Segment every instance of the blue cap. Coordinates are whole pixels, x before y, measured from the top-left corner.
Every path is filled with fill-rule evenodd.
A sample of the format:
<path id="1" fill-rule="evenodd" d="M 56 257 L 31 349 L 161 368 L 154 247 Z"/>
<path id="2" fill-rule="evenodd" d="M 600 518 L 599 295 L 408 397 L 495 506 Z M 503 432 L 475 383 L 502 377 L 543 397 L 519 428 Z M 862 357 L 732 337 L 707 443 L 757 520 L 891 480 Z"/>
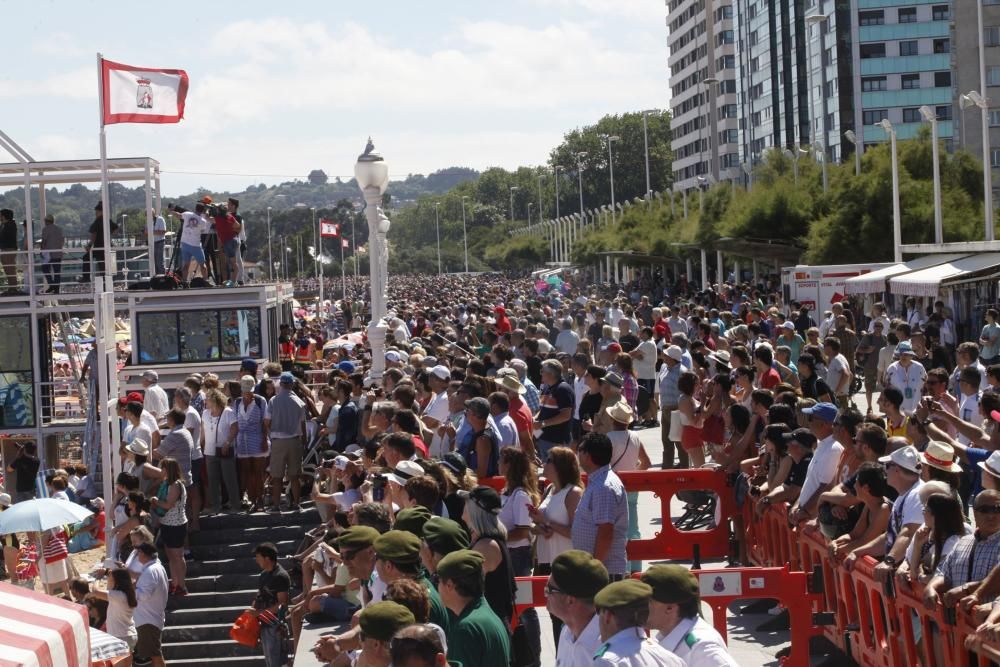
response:
<path id="1" fill-rule="evenodd" d="M 283 372 L 280 376 L 279 380 L 280 384 L 293 385 L 295 382 L 295 378 L 293 374 L 289 372 Z"/>
<path id="2" fill-rule="evenodd" d="M 256 360 L 249 358 L 244 358 L 241 363 L 241 370 L 245 370 L 255 374 L 258 366 Z"/>
<path id="3" fill-rule="evenodd" d="M 337 364 L 337 368 L 349 374 L 356 372 L 356 367 L 354 363 L 345 359 Z"/>
<path id="4" fill-rule="evenodd" d="M 802 409 L 803 414 L 814 417 L 822 421 L 830 423 L 834 422 L 838 414 L 838 407 L 828 402 L 821 402 L 812 407 Z"/>

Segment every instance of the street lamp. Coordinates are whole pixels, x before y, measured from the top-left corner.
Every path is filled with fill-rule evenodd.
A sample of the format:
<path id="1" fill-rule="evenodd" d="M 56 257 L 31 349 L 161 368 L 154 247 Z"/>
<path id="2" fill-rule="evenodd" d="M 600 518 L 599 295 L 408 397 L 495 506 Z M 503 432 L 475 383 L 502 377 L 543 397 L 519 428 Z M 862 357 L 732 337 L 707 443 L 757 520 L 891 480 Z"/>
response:
<path id="1" fill-rule="evenodd" d="M 825 68 L 822 64 L 822 53 L 820 70 L 823 75 L 820 88 L 820 93 L 823 103 L 821 123 L 823 130 L 823 140 L 820 145 L 824 155 L 823 164 L 823 182 L 824 194 L 828 192 L 829 185 L 827 167 L 827 159 L 828 151 L 827 147 L 826 114 L 826 96 L 823 87 L 825 80 Z M 810 106 L 810 121 L 812 128 L 813 145 L 817 143 L 816 137 L 815 110 L 813 103 L 812 68 L 812 40 L 807 36 L 808 71 L 810 90 L 809 100 Z M 824 23 L 829 19 L 829 15 L 812 15 L 805 18 L 806 26 L 812 26 Z M 821 31 L 820 35 L 821 41 L 823 33 Z"/>
<path id="2" fill-rule="evenodd" d="M 648 133 L 647 118 L 649 113 L 660 113 L 659 109 L 642 110 L 645 162 L 646 189 L 645 198 L 647 201 L 647 207 L 651 197 L 651 188 L 650 165 L 649 152 Z"/>
<path id="3" fill-rule="evenodd" d="M 510 219 L 512 222 L 515 220 L 514 215 L 514 206 L 513 202 L 514 196 L 514 191 L 519 190 L 519 186 L 509 186 L 510 206 Z"/>
<path id="4" fill-rule="evenodd" d="M 534 204 L 532 201 L 527 204 L 527 218 L 528 228 L 530 229 L 532 219 L 531 215 Z"/>
<path id="5" fill-rule="evenodd" d="M 898 263 L 902 262 L 901 239 L 900 203 L 899 196 L 899 180 L 897 154 L 896 133 L 891 122 L 887 119 L 883 119 L 876 125 L 883 129 L 890 137 L 891 145 L 892 171 L 893 205 L 893 231 L 894 261 Z"/>
<path id="6" fill-rule="evenodd" d="M 703 102 L 708 101 L 708 92 L 711 85 L 717 84 L 720 81 L 714 77 L 707 77 L 698 83 L 703 90 L 702 94 L 699 100 L 699 115 L 701 119 L 699 123 L 699 136 L 698 153 L 699 165 L 701 162 L 701 155 L 703 151 L 703 130 L 705 123 L 704 115 L 701 110 Z M 712 171 L 712 158 L 710 153 L 709 160 L 709 166 L 705 173 Z M 698 170 L 696 165 L 696 176 L 698 176 Z M 709 121 L 709 129 L 711 129 Z"/>
<path id="7" fill-rule="evenodd" d="M 933 179 L 934 213 L 935 217 L 934 222 L 935 243 L 943 244 L 943 230 L 939 160 L 938 131 L 938 123 L 935 111 L 926 105 L 919 107 L 920 115 L 931 125 L 932 137 L 932 157 Z"/>
<path id="8" fill-rule="evenodd" d="M 387 271 L 388 253 L 386 239 L 391 223 L 379 206 L 389 180 L 388 166 L 381 155 L 374 150 L 374 145 L 369 137 L 365 151 L 359 156 L 354 169 L 356 179 L 366 202 L 366 220 L 369 226 L 369 254 L 372 319 L 368 327 L 368 336 L 372 351 L 372 364 L 370 375 L 373 381 L 380 381 L 385 367 L 385 342 L 388 326 L 383 319 L 386 314 Z"/>
<path id="9" fill-rule="evenodd" d="M 966 142 L 965 117 L 965 111 L 975 105 L 975 104 L 967 93 L 959 96 L 959 105 L 961 113 L 960 123 L 961 139 L 961 145 L 964 149 Z"/>
<path id="10" fill-rule="evenodd" d="M 576 155 L 578 169 L 579 189 L 580 211 L 583 212 L 583 193 L 582 180 L 583 166 L 582 159 L 588 156 L 587 152 L 580 151 Z"/>
<path id="11" fill-rule="evenodd" d="M 271 229 L 271 214 L 272 206 L 267 206 L 267 225 L 268 247 L 268 259 L 270 280 L 274 282 L 274 262 L 272 254 Z"/>
<path id="12" fill-rule="evenodd" d="M 468 257 L 467 230 L 466 223 L 466 214 L 465 201 L 470 197 L 466 196 L 462 196 L 461 199 L 462 210 L 463 232 L 464 256 L 464 261 L 465 273 L 469 272 Z"/>
<path id="13" fill-rule="evenodd" d="M 855 154 L 855 175 L 860 177 L 861 171 L 861 152 L 862 146 L 856 134 L 851 130 L 844 131 L 844 136 L 855 148 L 854 152 Z"/>
<path id="14" fill-rule="evenodd" d="M 565 169 L 560 165 L 555 165 L 553 168 L 554 173 L 555 189 L 555 218 L 559 218 L 559 172 Z"/>
<path id="15" fill-rule="evenodd" d="M 752 192 L 753 180 L 752 169 L 752 165 L 747 162 L 741 163 L 741 167 L 747 178 L 747 188 L 748 192 Z M 735 183 L 735 178 L 732 182 Z"/>
<path id="16" fill-rule="evenodd" d="M 538 178 L 538 207 L 539 220 L 541 220 L 543 211 L 542 184 L 542 180 L 544 172 L 547 168 L 545 166 L 541 166 L 539 171 Z M 529 225 L 530 223 L 530 216 L 529 218 Z"/>
<path id="17" fill-rule="evenodd" d="M 435 202 L 435 219 L 436 231 L 437 253 L 438 275 L 442 274 L 441 252 L 440 239 L 439 216 L 439 212 L 440 202 Z"/>
<path id="18" fill-rule="evenodd" d="M 612 224 L 615 224 L 616 220 L 615 215 L 615 196 L 614 189 L 613 166 L 613 162 L 612 145 L 614 141 L 620 140 L 620 137 L 616 135 L 602 135 L 602 138 L 606 141 L 608 148 L 611 197 L 612 217 Z"/>
<path id="19" fill-rule="evenodd" d="M 707 179 L 703 176 L 698 175 L 696 178 L 699 194 L 699 209 L 702 213 L 704 209 L 703 203 L 704 204 L 703 200 L 704 188 L 707 183 Z"/>
<path id="20" fill-rule="evenodd" d="M 985 239 L 989 241 L 993 240 L 994 230 L 994 217 L 992 197 L 992 163 L 990 151 L 990 143 L 988 117 L 988 101 L 978 91 L 970 91 L 967 95 L 971 102 L 980 108 L 982 115 L 983 149 L 983 156 L 985 223 Z M 985 74 L 981 73 L 983 90 L 985 90 Z M 980 5 L 980 30 L 982 30 L 982 9 Z M 980 57 L 980 63 L 982 68 L 983 57 L 981 52 Z M 980 49 L 982 49 L 982 35 L 980 35 Z"/>

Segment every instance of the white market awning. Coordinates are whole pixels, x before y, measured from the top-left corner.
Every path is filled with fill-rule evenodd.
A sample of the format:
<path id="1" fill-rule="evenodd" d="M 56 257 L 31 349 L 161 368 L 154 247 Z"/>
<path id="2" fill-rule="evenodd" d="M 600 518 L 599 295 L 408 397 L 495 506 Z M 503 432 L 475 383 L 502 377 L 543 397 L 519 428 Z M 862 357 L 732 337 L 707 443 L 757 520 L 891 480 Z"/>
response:
<path id="1" fill-rule="evenodd" d="M 915 258 L 905 262 L 895 264 L 861 275 L 845 279 L 845 294 L 877 294 L 886 291 L 887 281 L 891 278 L 956 260 L 967 255 L 962 253 L 954 253 L 950 254 L 938 254 Z"/>
<path id="2" fill-rule="evenodd" d="M 894 294 L 909 296 L 934 297 L 938 296 L 941 282 L 995 267 L 1000 267 L 1000 253 L 995 252 L 964 256 L 958 259 L 889 279 L 889 291 Z"/>

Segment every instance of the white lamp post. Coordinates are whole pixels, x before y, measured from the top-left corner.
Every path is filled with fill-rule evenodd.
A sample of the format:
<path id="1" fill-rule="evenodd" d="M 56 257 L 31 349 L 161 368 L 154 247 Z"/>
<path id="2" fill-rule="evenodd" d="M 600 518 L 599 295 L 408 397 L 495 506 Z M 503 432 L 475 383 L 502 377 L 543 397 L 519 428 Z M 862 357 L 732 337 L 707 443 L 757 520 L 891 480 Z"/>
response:
<path id="1" fill-rule="evenodd" d="M 588 154 L 582 151 L 576 154 L 579 185 L 579 192 L 580 210 L 583 211 L 583 192 L 582 181 L 583 165 L 582 161 Z"/>
<path id="2" fill-rule="evenodd" d="M 708 101 L 709 93 L 711 86 L 719 83 L 718 79 L 714 77 L 707 77 L 700 81 L 698 85 L 703 91 L 702 96 L 699 100 L 699 114 L 702 119 L 699 125 L 699 138 L 698 149 L 699 165 L 701 162 L 701 155 L 703 151 L 703 128 L 707 123 L 709 127 L 709 141 L 712 146 L 716 145 L 716 143 L 711 135 L 711 112 L 707 119 L 702 111 L 702 104 Z M 709 164 L 706 173 L 713 173 L 713 153 L 709 154 Z M 700 175 L 696 165 L 696 176 Z M 712 107 L 709 103 L 709 113 Z"/>
<path id="3" fill-rule="evenodd" d="M 745 162 L 740 165 L 742 169 L 746 175 L 747 179 L 747 188 L 748 192 L 752 192 L 753 182 L 752 166 L 749 162 Z M 735 183 L 735 178 L 732 182 Z"/>
<path id="4" fill-rule="evenodd" d="M 981 110 L 982 116 L 983 146 L 984 195 L 985 219 L 985 240 L 989 241 L 993 240 L 994 232 L 994 217 L 992 197 L 992 163 L 991 159 L 988 115 L 989 111 L 988 101 L 978 91 L 970 91 L 966 96 Z M 980 60 L 981 68 L 983 67 L 982 42 L 983 38 L 980 34 Z M 982 10 L 980 2 L 979 10 L 980 14 L 980 32 L 982 32 Z M 981 73 L 981 83 L 985 91 L 985 74 Z"/>
<path id="5" fill-rule="evenodd" d="M 274 262 L 272 254 L 271 229 L 271 211 L 272 207 L 268 206 L 267 209 L 267 225 L 268 247 L 268 253 L 269 275 L 272 282 L 274 281 Z"/>
<path id="6" fill-rule="evenodd" d="M 542 180 L 544 172 L 546 168 L 542 166 L 539 171 L 538 180 L 538 216 L 540 221 L 543 215 L 543 211 L 542 184 Z M 530 215 L 529 217 L 529 224 L 530 222 Z"/>
<path id="7" fill-rule="evenodd" d="M 527 222 L 530 229 L 532 217 L 532 211 L 534 204 L 532 201 L 527 204 Z"/>
<path id="8" fill-rule="evenodd" d="M 366 202 L 366 220 L 369 226 L 369 247 L 372 319 L 368 327 L 368 336 L 372 350 L 372 364 L 370 376 L 374 381 L 380 381 L 385 367 L 385 341 L 388 327 L 384 319 L 386 312 L 387 271 L 388 253 L 386 239 L 391 223 L 380 208 L 381 199 L 387 187 L 389 178 L 388 167 L 381 155 L 375 152 L 370 137 L 365 152 L 359 156 L 355 166 L 355 176 Z"/>
<path id="9" fill-rule="evenodd" d="M 608 147 L 609 161 L 609 169 L 612 213 L 612 224 L 615 224 L 616 220 L 615 213 L 615 198 L 613 172 L 613 162 L 612 145 L 614 141 L 620 140 L 620 137 L 616 135 L 603 135 L 602 137 L 606 142 Z"/>
<path id="10" fill-rule="evenodd" d="M 435 202 L 435 213 L 436 233 L 437 253 L 438 275 L 442 275 L 441 249 L 440 242 L 439 213 L 440 202 Z"/>
<path id="11" fill-rule="evenodd" d="M 470 197 L 466 196 L 461 196 L 462 208 L 463 232 L 464 256 L 464 261 L 465 273 L 469 272 L 468 257 L 467 233 L 465 201 Z"/>
<path id="12" fill-rule="evenodd" d="M 899 180 L 896 141 L 896 134 L 891 122 L 887 119 L 883 119 L 877 125 L 883 129 L 890 137 L 891 145 L 892 171 L 893 203 L 893 231 L 894 261 L 898 263 L 902 261 L 901 240 L 901 226 L 899 192 Z"/>
<path id="13" fill-rule="evenodd" d="M 860 177 L 861 171 L 861 155 L 862 145 L 855 133 L 851 130 L 844 131 L 844 136 L 855 148 L 854 152 L 855 154 L 855 175 Z"/>
<path id="14" fill-rule="evenodd" d="M 509 186 L 510 206 L 510 219 L 512 222 L 515 220 L 514 215 L 514 202 L 513 204 L 514 196 L 514 191 L 519 190 L 519 186 Z"/>
<path id="15" fill-rule="evenodd" d="M 651 197 L 651 190 L 650 163 L 649 153 L 648 132 L 647 118 L 649 113 L 659 113 L 660 109 L 651 109 L 642 111 L 645 160 L 646 192 L 644 197 L 647 201 L 647 208 Z"/>
<path id="16" fill-rule="evenodd" d="M 938 136 L 938 123 L 935 111 L 925 104 L 919 108 L 921 116 L 931 125 L 932 135 L 933 186 L 935 225 L 934 223 L 935 243 L 939 244 L 943 243 L 943 231 L 940 174 Z"/>
<path id="17" fill-rule="evenodd" d="M 810 104 L 810 123 L 812 127 L 813 145 L 817 144 L 816 135 L 815 110 L 812 101 L 813 97 L 812 74 L 812 42 L 811 37 L 807 35 L 808 72 L 810 84 L 809 100 Z M 824 156 L 823 161 L 823 183 L 824 193 L 828 193 L 827 153 L 827 138 L 825 113 L 820 120 L 820 124 L 823 129 L 823 141 L 819 144 Z M 824 23 L 830 18 L 826 15 L 812 15 L 805 18 L 806 25 L 811 26 Z M 825 69 L 822 64 L 822 52 L 820 56 L 821 62 L 820 70 L 823 75 L 820 87 L 820 94 L 825 104 L 826 99 L 822 84 L 825 83 Z"/>
<path id="18" fill-rule="evenodd" d="M 564 169 L 561 165 L 555 165 L 553 168 L 554 173 L 555 189 L 555 218 L 558 218 L 560 214 L 559 211 L 559 176 L 560 172 Z"/>
<path id="19" fill-rule="evenodd" d="M 698 175 L 696 178 L 699 194 L 699 211 L 703 213 L 704 207 L 703 197 L 704 191 L 704 187 L 707 183 L 707 179 L 703 176 Z"/>
<path id="20" fill-rule="evenodd" d="M 960 123 L 961 133 L 961 145 L 964 149 L 966 142 L 965 117 L 965 111 L 975 105 L 975 104 L 967 93 L 959 96 L 959 105 L 961 113 Z"/>

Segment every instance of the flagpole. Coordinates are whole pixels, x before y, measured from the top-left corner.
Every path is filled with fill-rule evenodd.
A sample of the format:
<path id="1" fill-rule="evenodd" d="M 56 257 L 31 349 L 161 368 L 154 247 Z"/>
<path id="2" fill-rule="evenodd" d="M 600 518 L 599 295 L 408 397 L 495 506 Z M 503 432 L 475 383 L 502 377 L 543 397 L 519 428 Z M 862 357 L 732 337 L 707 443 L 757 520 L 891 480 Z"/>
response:
<path id="1" fill-rule="evenodd" d="M 100 439 L 98 443 L 101 449 L 103 498 L 110 499 L 114 496 L 114 473 L 112 452 L 117 452 L 120 444 L 120 435 L 116 423 L 112 425 L 112 415 L 108 401 L 117 394 L 117 354 L 115 358 L 115 375 L 111 374 L 108 346 L 113 348 L 114 336 L 113 322 L 114 316 L 114 300 L 112 279 L 109 274 L 112 269 L 113 257 L 111 250 L 110 211 L 108 189 L 106 130 L 104 120 L 104 105 L 103 56 L 98 52 L 97 60 L 99 99 L 99 135 L 102 218 L 104 273 L 98 276 L 93 247 L 90 254 L 92 284 L 95 316 L 97 323 L 95 330 L 95 342 L 98 352 L 98 396 L 92 401 L 99 414 Z M 113 512 L 105 514 L 106 532 L 113 530 Z M 111 557 L 111 540 L 105 546 L 106 556 Z"/>
<path id="2" fill-rule="evenodd" d="M 358 276 L 358 260 L 356 240 L 355 218 L 352 210 L 351 215 L 352 237 L 351 241 L 352 245 L 352 255 L 354 266 L 355 287 L 357 286 Z"/>
<path id="3" fill-rule="evenodd" d="M 317 317 L 321 324 L 322 320 L 321 314 L 323 310 L 324 300 L 324 286 L 325 274 L 322 261 L 323 260 L 322 245 L 322 233 L 317 229 L 317 253 L 316 260 L 317 272 L 319 279 L 319 301 L 317 309 Z"/>

